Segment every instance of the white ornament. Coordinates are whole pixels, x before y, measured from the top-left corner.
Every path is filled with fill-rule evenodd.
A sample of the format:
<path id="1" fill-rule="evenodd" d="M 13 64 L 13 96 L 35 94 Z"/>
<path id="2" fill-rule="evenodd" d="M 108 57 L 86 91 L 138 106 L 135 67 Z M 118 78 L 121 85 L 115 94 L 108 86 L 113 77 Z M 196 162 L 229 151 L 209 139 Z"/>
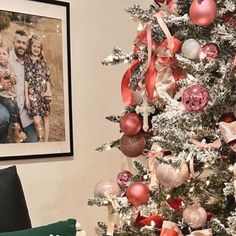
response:
<path id="1" fill-rule="evenodd" d="M 194 39 L 189 39 L 185 41 L 182 46 L 181 51 L 182 55 L 185 57 L 189 59 L 194 60 L 198 58 L 198 53 L 201 46 L 198 41 L 197 41 Z"/>

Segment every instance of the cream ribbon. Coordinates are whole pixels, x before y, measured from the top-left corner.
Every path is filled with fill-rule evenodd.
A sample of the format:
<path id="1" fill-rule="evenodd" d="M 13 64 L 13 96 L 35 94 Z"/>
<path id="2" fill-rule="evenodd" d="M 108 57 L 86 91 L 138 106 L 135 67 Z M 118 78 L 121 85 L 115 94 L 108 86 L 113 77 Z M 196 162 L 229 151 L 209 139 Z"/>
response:
<path id="1" fill-rule="evenodd" d="M 224 138 L 226 142 L 227 143 L 232 142 L 230 141 L 236 140 L 236 121 L 230 122 L 232 123 L 228 123 L 223 121 L 219 123 L 219 127 Z"/>
<path id="2" fill-rule="evenodd" d="M 213 234 L 212 229 L 207 229 L 203 230 L 195 231 L 188 235 L 186 236 L 213 236 Z"/>

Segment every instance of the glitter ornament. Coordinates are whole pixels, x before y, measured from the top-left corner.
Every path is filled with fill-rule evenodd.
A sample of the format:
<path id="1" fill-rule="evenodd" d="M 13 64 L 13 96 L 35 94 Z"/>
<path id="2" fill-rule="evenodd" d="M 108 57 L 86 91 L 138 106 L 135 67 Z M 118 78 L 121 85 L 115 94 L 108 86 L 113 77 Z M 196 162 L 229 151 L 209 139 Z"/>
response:
<path id="1" fill-rule="evenodd" d="M 187 207 L 183 212 L 183 218 L 184 222 L 186 222 L 191 228 L 196 229 L 201 227 L 206 223 L 207 219 L 207 214 L 205 210 L 205 209 L 200 206 L 196 205 L 194 205 Z"/>
<path id="2" fill-rule="evenodd" d="M 207 104 L 209 99 L 209 95 L 207 90 L 202 86 L 198 84 L 194 85 L 192 85 L 185 89 L 182 96 L 182 102 L 184 106 L 186 109 L 187 110 L 191 112 L 197 112 L 202 110 Z"/>
<path id="3" fill-rule="evenodd" d="M 94 197 L 97 198 L 105 198 L 107 197 L 106 193 L 107 194 L 111 196 L 117 196 L 117 197 L 121 195 L 121 191 L 119 187 L 115 181 L 110 179 L 106 179 L 97 183 L 94 190 Z"/>
<path id="4" fill-rule="evenodd" d="M 125 135 L 131 136 L 137 134 L 140 130 L 142 126 L 142 123 L 140 119 L 137 114 L 133 113 L 128 113 L 121 117 L 120 124 L 120 128 L 122 132 L 124 132 Z"/>
<path id="5" fill-rule="evenodd" d="M 209 43 L 204 45 L 199 49 L 198 56 L 201 61 L 211 62 L 209 61 L 211 61 L 218 58 L 219 56 L 219 50 L 217 45 L 213 43 Z"/>
<path id="6" fill-rule="evenodd" d="M 124 155 L 128 156 L 129 157 L 136 157 L 142 154 L 142 152 L 146 145 L 146 141 L 144 137 L 141 133 L 136 134 L 138 135 L 131 136 L 123 135 L 120 140 L 120 149 Z"/>
<path id="7" fill-rule="evenodd" d="M 188 166 L 186 163 L 182 163 L 182 164 L 179 169 L 174 168 L 171 164 L 160 163 L 157 167 L 156 172 L 156 176 L 161 185 L 166 186 L 164 187 L 174 188 L 179 186 L 189 179 L 189 171 Z M 176 160 L 176 157 L 172 156 L 168 156 L 164 157 L 164 160 L 168 161 L 169 160 Z"/>
<path id="8" fill-rule="evenodd" d="M 117 177 L 117 183 L 121 189 L 123 189 L 127 187 L 132 177 L 133 176 L 131 172 L 127 171 L 123 171 L 119 173 Z"/>
<path id="9" fill-rule="evenodd" d="M 202 26 L 207 26 L 211 24 L 214 20 L 216 18 L 217 12 L 217 6 L 214 0 L 194 0 L 191 5 L 189 12 L 189 16 L 192 22 L 197 25 Z"/>
<path id="10" fill-rule="evenodd" d="M 141 182 L 135 182 L 131 184 L 130 184 L 128 188 L 127 187 L 126 196 L 127 198 L 129 203 L 135 206 L 139 206 L 139 205 L 147 203 L 149 199 L 150 193 L 150 191 L 147 185 Z"/>
<path id="11" fill-rule="evenodd" d="M 188 40 L 184 41 L 183 46 L 182 44 L 181 52 L 183 56 L 189 59 L 194 60 L 198 58 L 198 53 L 201 46 L 198 41 L 197 41 L 194 39 L 186 39 Z"/>

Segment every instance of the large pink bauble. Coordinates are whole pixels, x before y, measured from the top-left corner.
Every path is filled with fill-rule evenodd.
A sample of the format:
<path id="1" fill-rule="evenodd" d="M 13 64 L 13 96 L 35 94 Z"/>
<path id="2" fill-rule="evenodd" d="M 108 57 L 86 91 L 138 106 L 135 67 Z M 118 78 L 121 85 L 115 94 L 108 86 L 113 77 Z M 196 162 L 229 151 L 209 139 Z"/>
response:
<path id="1" fill-rule="evenodd" d="M 207 89 L 202 86 L 198 84 L 194 85 L 192 85 L 185 89 L 182 96 L 182 102 L 184 106 L 186 109 L 187 110 L 191 112 L 197 112 L 202 110 L 207 104 L 209 99 L 209 95 Z"/>
<path id="2" fill-rule="evenodd" d="M 135 206 L 139 206 L 139 205 L 147 203 L 149 199 L 150 193 L 150 191 L 147 185 L 141 182 L 135 182 L 131 184 L 130 184 L 126 192 L 126 196 L 128 200 L 128 202 Z"/>
<path id="3" fill-rule="evenodd" d="M 142 123 L 138 115 L 134 113 L 128 113 L 123 116 L 122 117 L 120 121 L 120 126 L 122 133 L 123 131 L 125 135 L 131 136 L 137 134 L 140 130 L 142 126 Z"/>
<path id="4" fill-rule="evenodd" d="M 97 183 L 94 190 L 94 197 L 99 198 L 106 198 L 106 194 L 113 196 L 117 196 L 117 197 L 121 195 L 121 191 L 119 187 L 115 181 L 110 179 L 106 179 Z"/>
<path id="5" fill-rule="evenodd" d="M 219 50 L 217 45 L 213 43 L 208 43 L 204 45 L 203 45 L 200 49 L 198 53 L 198 56 L 201 61 L 205 61 L 209 62 L 213 60 L 218 58 L 219 56 Z"/>
<path id="6" fill-rule="evenodd" d="M 189 169 L 187 164 L 185 163 L 184 162 L 178 171 L 176 168 L 175 168 L 170 164 L 160 163 L 157 167 L 156 172 L 156 176 L 157 178 L 160 183 L 161 184 L 166 187 L 173 188 L 177 187 L 184 183 L 185 181 L 189 179 Z M 172 159 L 170 160 L 174 160 L 177 158 L 173 156 L 167 156 L 163 158 L 166 160 L 166 161 Z"/>
<path id="7" fill-rule="evenodd" d="M 128 186 L 128 182 L 132 179 L 133 174 L 131 172 L 127 171 L 123 171 L 119 173 L 117 177 L 117 183 L 121 189 L 123 189 L 127 187 Z"/>
<path id="8" fill-rule="evenodd" d="M 211 24 L 213 22 L 217 15 L 217 6 L 214 0 L 194 0 L 191 5 L 189 12 L 189 16 L 192 22 L 197 25 L 202 26 L 207 26 Z"/>
<path id="9" fill-rule="evenodd" d="M 196 229 L 201 227 L 206 223 L 207 219 L 207 213 L 203 207 L 197 205 L 193 205 L 188 207 L 183 211 L 183 219 L 191 228 Z"/>

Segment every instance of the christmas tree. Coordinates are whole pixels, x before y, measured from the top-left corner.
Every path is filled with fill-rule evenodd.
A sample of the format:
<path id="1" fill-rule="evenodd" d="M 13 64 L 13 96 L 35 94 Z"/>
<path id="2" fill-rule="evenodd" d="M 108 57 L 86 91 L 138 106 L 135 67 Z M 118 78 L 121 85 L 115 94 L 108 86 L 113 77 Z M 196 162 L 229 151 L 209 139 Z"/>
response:
<path id="1" fill-rule="evenodd" d="M 217 236 L 236 235 L 236 70 L 236 0 L 155 0 L 148 9 L 143 9 L 138 5 L 125 9 L 137 23 L 137 32 L 131 53 L 125 53 L 119 47 L 114 48 L 112 54 L 101 62 L 105 65 L 116 65 L 120 63 L 130 63 L 129 68 L 125 71 L 121 84 L 121 91 L 124 104 L 124 110 L 121 115 L 106 117 L 110 121 L 119 123 L 122 137 L 98 147 L 98 151 L 102 151 L 117 147 L 126 157 L 128 161 L 132 160 L 136 171 L 132 173 L 127 169 L 122 169 L 113 180 L 107 179 L 99 182 L 95 187 L 93 199 L 89 199 L 88 205 L 108 206 L 109 214 L 107 223 L 99 222 L 96 230 L 99 235 L 156 235 L 167 236 L 196 235 Z M 141 155 L 147 160 L 147 166 L 134 159 Z"/>

